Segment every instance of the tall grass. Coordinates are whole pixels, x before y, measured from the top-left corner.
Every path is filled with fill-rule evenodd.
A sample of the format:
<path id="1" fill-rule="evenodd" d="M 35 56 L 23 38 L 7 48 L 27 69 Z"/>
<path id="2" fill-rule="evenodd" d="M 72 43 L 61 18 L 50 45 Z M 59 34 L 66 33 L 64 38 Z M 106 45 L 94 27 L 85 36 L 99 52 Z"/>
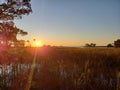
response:
<path id="1" fill-rule="evenodd" d="M 120 90 L 120 49 L 110 48 L 112 49 L 106 48 L 56 48 L 50 48 L 44 47 L 42 48 L 38 48 L 37 53 L 36 65 L 32 79 L 31 87 L 30 90 L 102 90 Z M 32 63 L 34 55 L 34 48 L 16 48 L 12 49 L 11 49 L 4 51 L 3 50 L 1 55 L 0 53 L 0 89 L 5 90 L 24 90 L 27 82 L 32 65 Z"/>

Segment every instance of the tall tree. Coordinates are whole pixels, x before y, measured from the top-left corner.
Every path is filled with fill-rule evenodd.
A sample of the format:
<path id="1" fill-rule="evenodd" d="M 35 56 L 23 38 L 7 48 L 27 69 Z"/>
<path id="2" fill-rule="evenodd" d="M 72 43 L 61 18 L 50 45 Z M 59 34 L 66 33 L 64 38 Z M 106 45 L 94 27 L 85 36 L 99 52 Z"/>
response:
<path id="1" fill-rule="evenodd" d="M 21 19 L 23 15 L 30 14 L 32 11 L 31 7 L 30 0 L 2 0 L 0 3 L 0 40 L 2 43 L 3 41 L 5 45 L 9 45 L 10 42 L 14 42 L 17 41 L 17 37 L 16 39 L 17 34 L 19 34 L 23 36 L 23 35 L 27 35 L 27 32 L 24 31 L 16 27 L 13 21 L 15 19 Z"/>

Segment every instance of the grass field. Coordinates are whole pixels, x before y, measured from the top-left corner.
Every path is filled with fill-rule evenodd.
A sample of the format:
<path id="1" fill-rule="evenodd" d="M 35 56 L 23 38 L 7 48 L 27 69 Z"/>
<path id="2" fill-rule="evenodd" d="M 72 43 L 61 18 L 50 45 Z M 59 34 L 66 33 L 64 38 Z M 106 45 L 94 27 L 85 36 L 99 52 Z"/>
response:
<path id="1" fill-rule="evenodd" d="M 43 47 L 41 48 L 11 48 L 0 52 L 0 90 L 120 90 L 120 49 L 116 48 L 70 48 L 50 47 Z"/>

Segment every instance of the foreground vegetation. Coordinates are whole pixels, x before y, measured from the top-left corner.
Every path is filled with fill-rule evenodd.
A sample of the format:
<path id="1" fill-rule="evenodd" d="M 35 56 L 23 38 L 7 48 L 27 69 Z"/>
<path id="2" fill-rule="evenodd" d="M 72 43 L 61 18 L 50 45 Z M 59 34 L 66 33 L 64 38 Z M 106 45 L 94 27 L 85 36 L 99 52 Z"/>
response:
<path id="1" fill-rule="evenodd" d="M 57 48 L 44 47 L 40 48 L 10 48 L 6 50 L 2 50 L 0 53 L 0 90 L 25 90 L 28 80 L 29 74 L 32 68 L 33 59 L 35 54 L 36 49 L 37 50 L 37 54 L 35 66 L 34 71 L 34 73 L 32 77 L 32 81 L 30 90 L 119 90 L 120 88 L 120 49 L 110 48 Z"/>

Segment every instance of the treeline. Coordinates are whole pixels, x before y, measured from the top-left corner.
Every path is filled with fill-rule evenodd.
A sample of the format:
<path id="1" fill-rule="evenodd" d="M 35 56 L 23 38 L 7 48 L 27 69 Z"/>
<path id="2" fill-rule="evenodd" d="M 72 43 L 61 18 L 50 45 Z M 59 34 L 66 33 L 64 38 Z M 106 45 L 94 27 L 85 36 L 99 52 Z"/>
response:
<path id="1" fill-rule="evenodd" d="M 120 39 L 116 39 L 118 40 L 114 41 L 114 43 L 110 43 L 103 47 L 110 47 L 120 48 Z M 96 43 L 86 43 L 85 46 L 88 47 L 96 47 Z M 102 47 L 104 46 L 100 46 Z"/>

